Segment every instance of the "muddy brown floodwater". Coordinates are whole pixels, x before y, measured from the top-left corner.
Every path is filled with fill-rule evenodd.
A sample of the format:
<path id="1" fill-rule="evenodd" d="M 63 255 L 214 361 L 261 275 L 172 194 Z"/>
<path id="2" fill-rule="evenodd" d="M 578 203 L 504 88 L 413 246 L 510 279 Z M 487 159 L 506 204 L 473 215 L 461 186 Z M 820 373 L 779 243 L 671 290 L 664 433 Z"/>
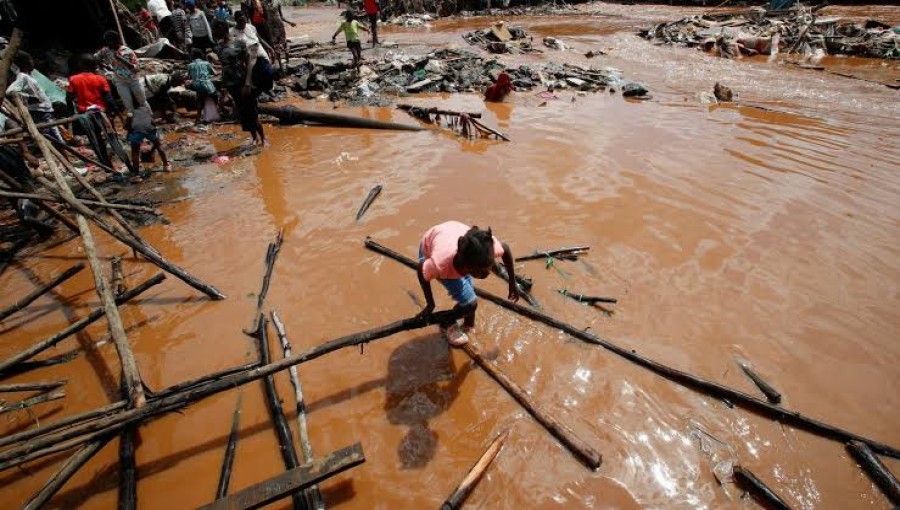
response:
<path id="1" fill-rule="evenodd" d="M 144 228 L 141 233 L 166 255 L 224 291 L 230 299 L 211 303 L 172 277 L 122 312 L 146 384 L 156 389 L 253 359 L 256 348 L 240 331 L 251 323 L 267 244 L 282 225 L 290 224 L 267 303 L 283 317 L 297 352 L 331 338 L 383 324 L 418 312 L 407 292 L 420 293 L 413 272 L 362 248 L 366 234 L 411 256 L 423 231 L 449 218 L 489 227 L 518 254 L 561 245 L 588 244 L 590 256 L 546 270 L 542 261 L 523 263 L 519 269 L 535 279 L 535 294 L 547 313 L 599 333 L 656 360 L 756 394 L 734 361 L 745 358 L 786 396 L 783 405 L 884 442 L 900 445 L 900 172 L 900 103 L 897 92 L 879 85 L 755 59 L 728 61 L 683 48 L 653 46 L 632 34 L 635 27 L 700 11 L 670 7 L 594 6 L 595 15 L 515 19 L 537 36 L 558 35 L 580 51 L 504 58 L 507 63 L 539 63 L 551 58 L 584 64 L 588 47 L 610 52 L 588 63 L 622 69 L 626 77 L 648 84 L 654 99 L 636 103 L 608 94 L 580 96 L 566 90 L 544 106 L 532 93 L 515 93 L 506 104 L 486 105 L 475 95 L 410 98 L 410 102 L 485 112 L 485 121 L 511 136 L 512 142 L 466 141 L 445 132 L 400 133 L 296 127 L 270 128 L 271 147 L 258 157 L 183 170 L 174 176 L 188 200 L 162 208 L 172 223 Z M 837 443 L 820 439 L 678 386 L 603 351 L 486 303 L 478 311 L 477 338 L 506 373 L 605 457 L 599 472 L 587 471 L 460 351 L 449 351 L 435 329 L 402 334 L 301 365 L 314 452 L 322 455 L 360 440 L 368 461 L 322 485 L 329 509 L 437 508 L 497 433 L 511 428 L 511 439 L 469 501 L 469 508 L 752 508 L 733 486 L 720 487 L 712 473 L 716 464 L 732 458 L 753 470 L 797 509 L 889 508 L 888 503 Z M 140 429 L 138 498 L 141 508 L 190 508 L 212 500 L 234 403 L 243 391 L 243 413 L 232 489 L 241 488 L 283 471 L 258 382 L 211 398 Z M 13 380 L 69 378 L 66 400 L 2 418 L 3 433 L 118 400 L 115 351 L 101 322 L 51 352 L 83 349 L 76 361 Z M 59 329 L 97 304 L 87 270 L 1 325 L 3 357 Z M 114 441 L 73 478 L 52 502 L 58 507 L 113 508 L 116 503 L 116 449 Z M 84 256 L 75 241 L 14 264 L 3 276 L 3 304 Z M 0 508 L 17 508 L 56 469 L 58 458 L 0 473 Z M 387 28 L 384 39 L 465 46 L 458 34 L 488 24 L 485 19 L 438 22 L 429 30 Z M 302 23 L 294 32 L 320 39 L 333 29 L 334 9 L 296 9 L 289 16 Z M 556 294 L 556 288 L 620 298 L 610 317 Z M 736 90 L 738 102 L 723 106 L 701 105 L 696 96 L 718 80 Z M 342 108 L 351 113 L 382 120 L 413 121 L 389 108 Z M 385 188 L 361 222 L 354 222 L 355 211 L 375 183 Z M 129 257 L 124 268 L 132 285 L 156 269 Z M 900 78 L 896 62 L 859 61 L 890 81 Z M 125 254 L 125 249 L 100 235 L 104 255 Z M 284 373 L 276 381 L 287 404 L 292 395 Z M 491 278 L 480 285 L 499 294 L 503 283 Z M 834 11 L 865 17 L 860 8 Z M 441 290 L 438 306 L 450 304 Z"/>

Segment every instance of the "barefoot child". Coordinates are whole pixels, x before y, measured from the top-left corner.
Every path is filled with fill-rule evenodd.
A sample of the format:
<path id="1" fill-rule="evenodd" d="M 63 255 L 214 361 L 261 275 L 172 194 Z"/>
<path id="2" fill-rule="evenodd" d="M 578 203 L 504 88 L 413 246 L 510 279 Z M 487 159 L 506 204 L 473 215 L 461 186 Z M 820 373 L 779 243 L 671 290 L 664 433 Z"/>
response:
<path id="1" fill-rule="evenodd" d="M 426 299 L 426 306 L 421 315 L 428 315 L 434 310 L 435 304 L 430 284 L 431 280 L 437 279 L 447 290 L 456 303 L 455 309 L 465 312 L 462 329 L 456 323 L 440 326 L 450 345 L 463 346 L 469 340 L 463 329 L 471 329 L 474 325 L 477 300 L 472 277 L 483 279 L 488 276 L 495 259 L 501 258 L 510 275 L 509 300 L 516 301 L 520 298 L 515 282 L 513 258 L 509 247 L 492 236 L 491 229 L 484 230 L 454 221 L 449 221 L 433 227 L 425 233 L 420 243 L 419 254 L 418 278 Z"/>
<path id="2" fill-rule="evenodd" d="M 338 34 L 343 30 L 348 48 L 350 49 L 353 59 L 353 67 L 358 69 L 361 61 L 361 53 L 362 49 L 359 37 L 359 29 L 368 32 L 368 28 L 356 21 L 355 16 L 351 9 L 345 10 L 345 21 L 340 24 L 337 30 L 333 35 L 332 40 L 334 44 Z"/>
<path id="3" fill-rule="evenodd" d="M 141 171 L 140 151 L 142 142 L 146 139 L 151 142 L 154 150 L 159 153 L 162 162 L 164 171 L 168 172 L 172 171 L 172 167 L 168 160 L 161 146 L 161 142 L 158 131 L 153 122 L 153 117 L 149 106 L 145 105 L 134 110 L 133 114 L 129 114 L 126 118 L 125 125 L 127 132 L 127 139 L 131 147 L 131 152 L 133 167 L 138 170 L 138 175 L 132 178 L 132 183 L 140 183 L 150 176 L 148 171 Z"/>

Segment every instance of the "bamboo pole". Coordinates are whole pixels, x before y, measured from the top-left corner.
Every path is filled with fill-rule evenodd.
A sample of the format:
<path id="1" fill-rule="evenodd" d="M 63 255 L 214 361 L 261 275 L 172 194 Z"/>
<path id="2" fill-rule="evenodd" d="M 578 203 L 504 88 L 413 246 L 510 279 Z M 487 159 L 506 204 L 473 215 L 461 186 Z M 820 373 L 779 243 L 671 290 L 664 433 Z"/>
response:
<path id="1" fill-rule="evenodd" d="M 738 485 L 746 490 L 768 508 L 779 510 L 790 510 L 790 506 L 785 502 L 772 490 L 749 470 L 738 465 L 734 467 L 733 476 L 735 481 Z"/>
<path id="2" fill-rule="evenodd" d="M 45 505 L 65 484 L 77 471 L 107 444 L 110 438 L 106 437 L 95 441 L 84 446 L 65 461 L 58 471 L 47 480 L 37 492 L 22 507 L 23 510 L 37 510 L 44 507 Z"/>
<path id="3" fill-rule="evenodd" d="M 117 209 L 152 214 L 160 214 L 155 209 L 150 207 L 127 204 L 121 204 L 82 199 L 81 202 L 87 205 L 113 210 Z M 56 202 L 54 203 L 64 202 L 63 200 L 49 195 L 45 195 L 34 193 L 28 193 L 8 191 L 0 189 L 0 197 L 16 199 L 30 199 L 36 201 Z"/>
<path id="4" fill-rule="evenodd" d="M 65 271 L 46 284 L 28 294 L 28 295 L 17 301 L 5 309 L 0 310 L 0 321 L 2 321 L 11 315 L 23 309 L 43 295 L 69 279 L 84 269 L 84 263 L 78 263 Z"/>
<path id="5" fill-rule="evenodd" d="M 592 470 L 597 470 L 602 462 L 602 456 L 579 437 L 568 427 L 560 422 L 549 413 L 532 402 L 528 393 L 514 382 L 494 363 L 484 358 L 472 339 L 470 334 L 470 341 L 462 347 L 463 351 L 527 411 L 539 423 L 565 446 L 571 453 Z"/>
<path id="6" fill-rule="evenodd" d="M 308 431 L 306 406 L 301 384 L 296 366 L 290 366 L 288 370 L 290 381 L 295 392 L 295 398 L 298 432 L 303 462 L 312 462 L 314 458 Z M 285 326 L 274 309 L 271 313 L 272 321 L 274 325 L 283 350 L 283 357 L 288 358 L 292 356 L 292 347 L 287 336 Z M 325 506 L 318 485 L 314 485 L 304 491 L 309 506 L 316 510 L 324 510 Z"/>
<path id="7" fill-rule="evenodd" d="M 145 398 L 139 373 L 114 298 L 104 275 L 90 228 L 83 214 L 75 214 L 86 255 L 93 274 L 97 294 L 106 312 L 109 331 L 117 350 L 131 406 L 140 407 L 144 405 Z M 27 128 L 40 149 L 57 184 L 59 193 L 73 203 L 78 202 L 68 185 L 45 139 L 37 130 L 20 97 L 16 94 L 13 99 Z"/>
<path id="8" fill-rule="evenodd" d="M 239 424 L 241 411 L 242 397 L 242 392 L 240 392 L 237 401 L 233 414 L 231 427 L 228 438 L 216 491 L 215 499 L 219 499 L 223 498 L 227 495 L 235 456 L 237 442 L 239 438 Z"/>
<path id="9" fill-rule="evenodd" d="M 639 355 L 634 350 L 621 347 L 604 338 L 594 335 L 536 310 L 513 303 L 477 287 L 475 291 L 478 296 L 502 307 L 566 333 L 587 343 L 600 346 L 667 379 L 709 396 L 726 399 L 735 404 L 754 411 L 764 416 L 807 431 L 821 437 L 844 442 L 857 440 L 865 443 L 876 452 L 896 458 L 900 458 L 900 450 L 892 446 L 876 441 L 809 417 L 803 415 L 796 411 L 788 410 L 742 392 L 671 367 Z M 411 259 L 367 238 L 364 245 L 371 250 L 393 259 L 412 269 L 416 268 L 415 262 Z"/>
<path id="10" fill-rule="evenodd" d="M 487 469 L 500 452 L 510 435 L 510 431 L 506 430 L 497 437 L 492 442 L 479 459 L 471 468 L 464 479 L 442 505 L 442 510 L 456 510 L 460 508 L 478 483 Z"/>
<path id="11" fill-rule="evenodd" d="M 880 489 L 893 505 L 900 505 L 900 483 L 894 475 L 866 444 L 858 441 L 852 441 L 847 444 L 847 449 L 859 465 Z"/>
<path id="12" fill-rule="evenodd" d="M 55 381 L 41 381 L 30 383 L 4 384 L 0 386 L 0 393 L 11 392 L 49 391 L 61 387 L 67 383 L 66 379 Z"/>
<path id="13" fill-rule="evenodd" d="M 87 316 L 72 324 L 61 331 L 0 362 L 0 375 L 5 376 L 11 368 L 55 345 L 66 338 L 82 330 L 106 314 L 106 308 L 98 307 Z M 114 300 L 117 305 L 124 304 L 150 288 L 162 282 L 165 278 L 165 274 L 159 273 L 130 290 Z"/>

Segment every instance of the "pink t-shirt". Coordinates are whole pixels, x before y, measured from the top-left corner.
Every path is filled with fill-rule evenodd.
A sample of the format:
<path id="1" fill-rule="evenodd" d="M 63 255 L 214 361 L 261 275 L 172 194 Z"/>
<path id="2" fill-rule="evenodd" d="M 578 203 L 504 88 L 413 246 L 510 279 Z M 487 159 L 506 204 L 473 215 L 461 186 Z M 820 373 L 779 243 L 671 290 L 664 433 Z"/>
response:
<path id="1" fill-rule="evenodd" d="M 459 238 L 463 236 L 471 227 L 456 221 L 449 221 L 433 227 L 426 232 L 421 241 L 422 252 L 425 258 L 423 266 L 423 274 L 427 282 L 436 279 L 458 279 L 464 276 L 458 273 L 454 267 L 453 260 L 457 252 Z M 494 258 L 501 258 L 504 254 L 504 250 L 499 240 L 494 236 Z"/>

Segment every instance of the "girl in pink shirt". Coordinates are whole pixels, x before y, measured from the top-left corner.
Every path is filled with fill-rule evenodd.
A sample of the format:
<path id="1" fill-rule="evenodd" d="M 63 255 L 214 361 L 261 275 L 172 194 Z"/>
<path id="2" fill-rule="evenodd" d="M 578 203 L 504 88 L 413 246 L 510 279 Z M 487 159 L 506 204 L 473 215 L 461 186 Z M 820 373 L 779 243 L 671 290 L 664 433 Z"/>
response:
<path id="1" fill-rule="evenodd" d="M 455 323 L 440 326 L 451 346 L 463 346 L 469 339 L 463 330 L 473 328 L 477 303 L 472 277 L 483 279 L 488 276 L 495 260 L 501 258 L 510 275 L 509 300 L 516 301 L 520 298 L 515 282 L 513 257 L 508 246 L 492 236 L 491 229 L 484 230 L 454 221 L 449 221 L 433 227 L 425 233 L 420 243 L 419 254 L 418 278 L 426 299 L 426 306 L 421 315 L 430 315 L 435 307 L 430 281 L 436 279 L 443 285 L 457 304 L 455 309 L 465 312 L 462 329 Z"/>

